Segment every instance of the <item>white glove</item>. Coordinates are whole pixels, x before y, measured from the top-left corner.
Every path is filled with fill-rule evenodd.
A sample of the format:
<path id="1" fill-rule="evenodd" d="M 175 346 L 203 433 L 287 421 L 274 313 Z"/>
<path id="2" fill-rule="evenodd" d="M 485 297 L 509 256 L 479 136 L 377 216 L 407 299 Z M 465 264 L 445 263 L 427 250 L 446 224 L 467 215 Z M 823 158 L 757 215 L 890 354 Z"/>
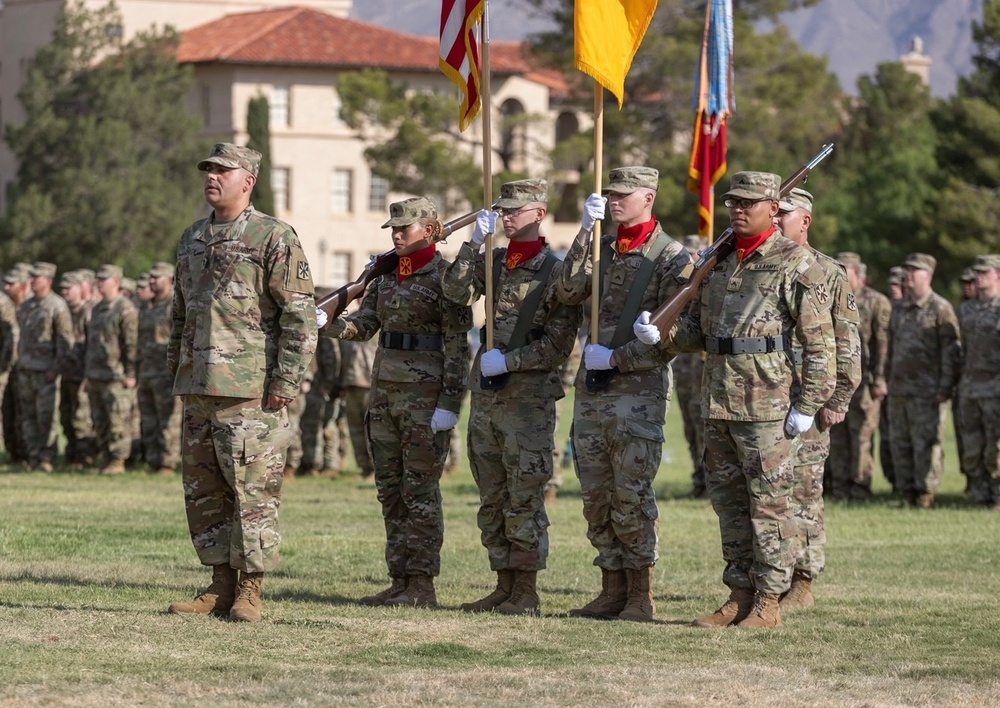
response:
<path id="1" fill-rule="evenodd" d="M 458 414 L 440 408 L 436 408 L 433 414 L 430 427 L 433 433 L 450 430 L 458 423 Z"/>
<path id="2" fill-rule="evenodd" d="M 660 340 L 660 334 L 658 328 L 650 323 L 650 311 L 642 311 L 636 320 L 633 325 L 633 332 L 640 341 L 648 345 L 656 345 Z"/>
<path id="3" fill-rule="evenodd" d="M 601 370 L 608 370 L 613 368 L 610 362 L 613 354 L 613 350 L 601 345 L 592 344 L 585 346 L 585 366 L 588 371 Z"/>
<path id="4" fill-rule="evenodd" d="M 471 240 L 474 245 L 480 246 L 485 242 L 486 234 L 496 232 L 497 216 L 495 212 L 487 209 L 483 209 L 477 214 Z"/>
<path id="5" fill-rule="evenodd" d="M 597 221 L 602 220 L 605 215 L 607 199 L 599 194 L 593 193 L 587 199 L 584 204 L 583 215 L 581 221 L 581 227 L 583 231 L 592 231 Z"/>
<path id="6" fill-rule="evenodd" d="M 484 376 L 490 377 L 504 374 L 508 372 L 504 353 L 495 348 L 483 353 L 480 361 L 481 371 Z"/>
<path id="7" fill-rule="evenodd" d="M 793 437 L 799 436 L 807 431 L 812 427 L 814 420 L 814 416 L 808 416 L 800 412 L 793 407 L 789 411 L 786 421 L 784 430 L 788 434 Z"/>
<path id="8" fill-rule="evenodd" d="M 328 321 L 328 315 L 323 309 L 316 307 L 316 314 L 318 329 L 322 329 L 326 325 Z"/>

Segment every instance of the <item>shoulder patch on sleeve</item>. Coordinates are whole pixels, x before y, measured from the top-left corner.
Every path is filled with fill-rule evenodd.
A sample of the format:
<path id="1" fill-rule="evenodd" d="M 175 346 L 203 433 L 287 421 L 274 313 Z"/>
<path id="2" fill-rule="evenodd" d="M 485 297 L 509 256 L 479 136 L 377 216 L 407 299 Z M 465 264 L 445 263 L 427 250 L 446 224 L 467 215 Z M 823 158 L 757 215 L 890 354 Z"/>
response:
<path id="1" fill-rule="evenodd" d="M 314 288 L 310 266 L 301 248 L 293 245 L 289 250 L 289 260 L 286 272 L 285 287 L 292 292 L 314 295 Z"/>

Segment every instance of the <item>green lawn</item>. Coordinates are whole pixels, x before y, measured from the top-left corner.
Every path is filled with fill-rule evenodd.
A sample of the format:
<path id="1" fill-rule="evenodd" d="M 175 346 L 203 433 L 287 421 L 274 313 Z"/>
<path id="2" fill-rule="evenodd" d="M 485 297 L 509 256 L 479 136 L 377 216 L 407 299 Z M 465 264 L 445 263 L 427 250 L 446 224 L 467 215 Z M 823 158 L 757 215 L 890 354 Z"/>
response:
<path id="1" fill-rule="evenodd" d="M 872 504 L 828 506 L 828 571 L 816 585 L 817 607 L 786 617 L 783 629 L 762 632 L 689 628 L 690 619 L 715 609 L 725 597 L 717 522 L 708 502 L 688 499 L 690 467 L 676 409 L 669 416 L 665 461 L 659 477 L 661 559 L 654 574 L 659 623 L 647 625 L 567 619 L 564 612 L 589 600 L 599 588 L 600 576 L 587 541 L 576 480 L 570 472 L 552 517 L 550 568 L 538 576 L 544 618 L 466 615 L 453 608 L 488 591 L 493 581 L 474 523 L 478 497 L 466 464 L 443 482 L 447 526 L 438 596 L 444 610 L 364 609 L 351 601 L 386 585 L 382 555 L 383 531 L 374 489 L 350 470 L 338 481 L 307 478 L 286 485 L 283 508 L 283 568 L 265 579 L 265 622 L 240 626 L 211 618 L 165 615 L 169 602 L 190 597 L 208 580 L 188 541 L 179 480 L 132 473 L 116 479 L 64 472 L 51 475 L 0 472 L 0 705 L 247 705 L 726 705 L 797 706 L 1000 705 L 1000 622 L 996 609 L 1000 515 L 975 508 L 964 499 L 951 440 L 939 508 L 927 511 L 899 508 L 880 477 Z"/>

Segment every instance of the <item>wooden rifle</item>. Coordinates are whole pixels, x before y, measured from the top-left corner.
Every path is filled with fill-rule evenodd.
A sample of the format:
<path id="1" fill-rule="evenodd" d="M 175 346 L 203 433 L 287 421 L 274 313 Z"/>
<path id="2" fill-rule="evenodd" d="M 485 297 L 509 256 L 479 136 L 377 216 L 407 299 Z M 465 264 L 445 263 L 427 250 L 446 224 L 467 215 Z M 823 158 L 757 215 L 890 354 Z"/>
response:
<path id="1" fill-rule="evenodd" d="M 708 248 L 701 253 L 694 271 L 688 281 L 650 315 L 650 324 L 656 326 L 663 341 L 672 327 L 698 293 L 705 279 L 718 263 L 722 262 L 734 251 L 736 236 L 731 226 Z M 808 163 L 802 166 L 781 184 L 779 192 L 779 199 L 785 198 L 795 186 L 806 182 L 812 170 L 833 151 L 834 145 L 830 143 L 825 145 Z"/>
<path id="2" fill-rule="evenodd" d="M 380 276 L 395 272 L 398 266 L 399 257 L 393 248 L 383 253 L 373 256 L 359 277 L 316 301 L 316 306 L 326 312 L 330 322 L 340 316 L 349 304 L 363 295 L 368 285 Z M 455 231 L 474 222 L 479 212 L 475 211 L 442 224 L 440 221 L 436 221 L 434 231 L 427 240 L 427 245 L 444 240 Z"/>

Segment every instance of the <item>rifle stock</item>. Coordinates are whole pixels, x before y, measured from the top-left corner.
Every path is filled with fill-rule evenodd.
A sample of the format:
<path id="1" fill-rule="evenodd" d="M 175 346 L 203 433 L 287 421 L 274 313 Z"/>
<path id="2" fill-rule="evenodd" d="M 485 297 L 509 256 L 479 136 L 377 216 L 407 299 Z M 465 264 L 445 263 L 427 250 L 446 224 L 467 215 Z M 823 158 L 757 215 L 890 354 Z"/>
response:
<path id="1" fill-rule="evenodd" d="M 317 299 L 316 306 L 326 312 L 331 322 L 342 314 L 349 304 L 363 295 L 368 285 L 378 277 L 394 272 L 398 265 L 399 258 L 393 248 L 372 258 L 358 278 L 321 298 Z M 456 230 L 464 227 L 474 222 L 479 211 L 466 214 L 441 225 L 436 229 L 429 242 L 434 243 L 444 240 Z"/>
<path id="2" fill-rule="evenodd" d="M 660 333 L 661 340 L 665 339 L 673 326 L 697 295 L 705 279 L 712 270 L 735 250 L 735 235 L 731 226 L 704 252 L 689 280 L 666 301 L 650 314 L 650 324 L 656 326 Z M 833 143 L 827 143 L 809 162 L 802 166 L 781 184 L 779 192 L 781 198 L 785 197 L 795 187 L 807 180 L 812 170 L 833 151 Z"/>

